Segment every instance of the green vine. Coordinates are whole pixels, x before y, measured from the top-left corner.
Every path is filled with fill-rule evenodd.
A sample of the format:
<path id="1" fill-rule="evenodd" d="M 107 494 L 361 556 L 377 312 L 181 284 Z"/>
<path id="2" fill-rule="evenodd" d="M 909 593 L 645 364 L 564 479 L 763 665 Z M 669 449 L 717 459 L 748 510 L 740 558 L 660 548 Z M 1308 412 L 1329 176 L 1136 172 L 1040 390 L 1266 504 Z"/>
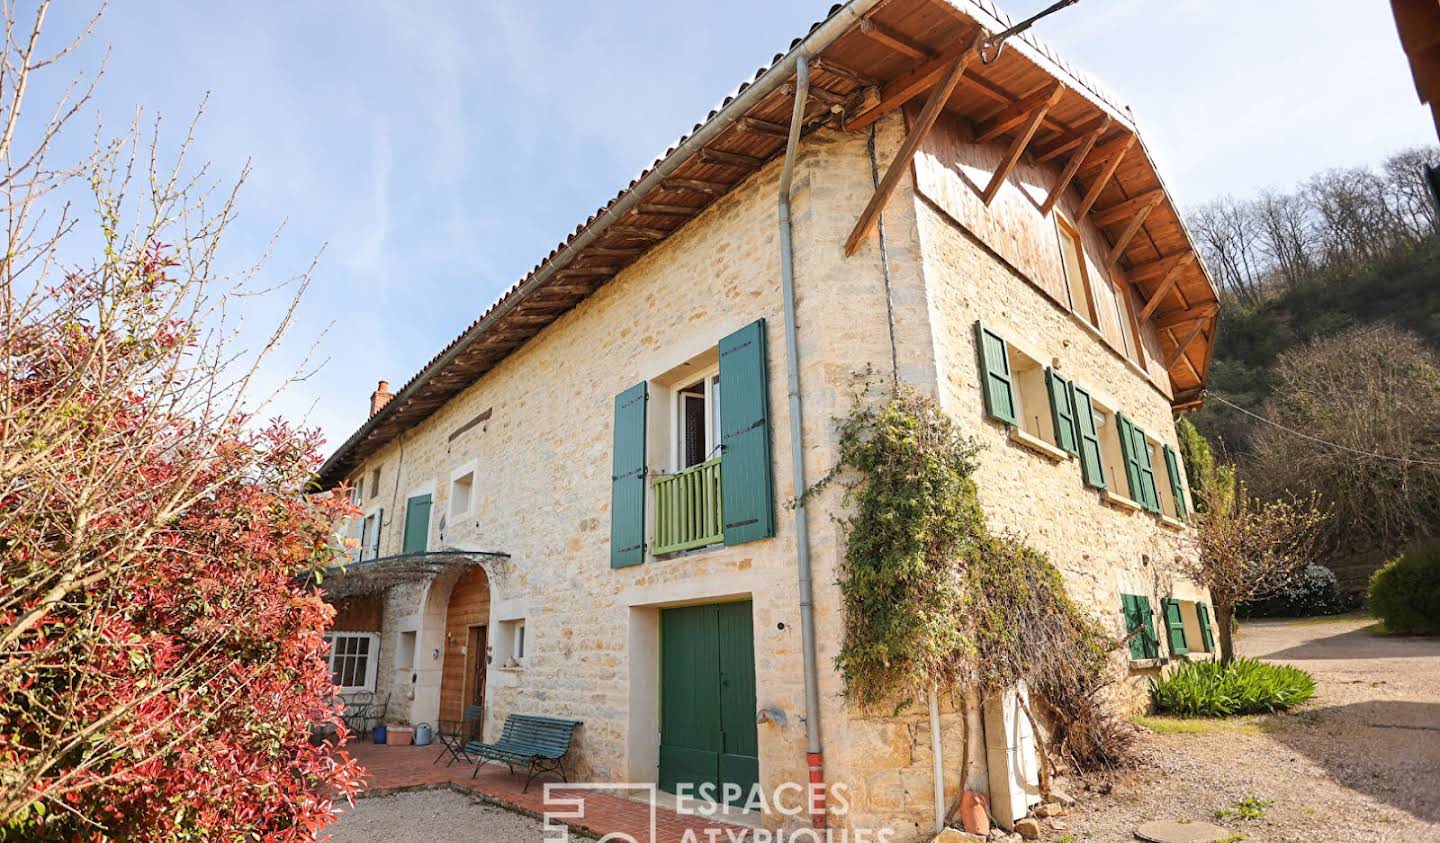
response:
<path id="1" fill-rule="evenodd" d="M 934 688 L 974 687 L 984 694 L 1027 682 L 1054 716 L 1058 742 L 1069 754 L 1080 765 L 1116 763 L 1123 753 L 1106 747 L 1114 742 L 1094 731 L 1115 732 L 1115 724 L 1098 704 L 1109 653 L 1117 644 L 1070 600 L 1057 569 L 1040 553 L 1013 536 L 993 534 L 985 525 L 973 477 L 978 449 L 932 399 L 903 387 L 880 403 L 857 399 L 854 411 L 840 422 L 840 456 L 837 466 L 811 493 L 839 478 L 845 485 L 847 543 L 840 581 L 846 612 L 845 635 L 837 661 L 848 702 L 863 707 L 892 703 L 902 707 Z"/>

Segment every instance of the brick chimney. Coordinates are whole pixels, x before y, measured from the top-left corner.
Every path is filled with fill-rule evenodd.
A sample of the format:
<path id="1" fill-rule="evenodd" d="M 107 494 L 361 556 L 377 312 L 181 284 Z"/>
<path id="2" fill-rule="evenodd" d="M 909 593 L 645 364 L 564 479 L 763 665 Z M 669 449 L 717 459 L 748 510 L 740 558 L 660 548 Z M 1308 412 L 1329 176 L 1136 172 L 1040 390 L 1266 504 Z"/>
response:
<path id="1" fill-rule="evenodd" d="M 377 388 L 370 397 L 370 415 L 372 417 L 387 405 L 393 397 L 388 387 L 388 381 L 379 379 Z"/>

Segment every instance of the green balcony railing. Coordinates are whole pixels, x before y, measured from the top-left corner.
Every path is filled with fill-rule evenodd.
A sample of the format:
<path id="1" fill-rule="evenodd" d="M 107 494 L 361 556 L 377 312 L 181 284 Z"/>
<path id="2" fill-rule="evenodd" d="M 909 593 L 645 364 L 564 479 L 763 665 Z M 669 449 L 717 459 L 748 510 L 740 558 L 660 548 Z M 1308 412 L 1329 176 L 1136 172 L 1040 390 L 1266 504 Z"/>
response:
<path id="1" fill-rule="evenodd" d="M 723 542 L 723 512 L 721 478 L 721 460 L 716 458 L 673 474 L 657 478 L 654 483 L 656 506 L 654 554 L 667 554 Z"/>

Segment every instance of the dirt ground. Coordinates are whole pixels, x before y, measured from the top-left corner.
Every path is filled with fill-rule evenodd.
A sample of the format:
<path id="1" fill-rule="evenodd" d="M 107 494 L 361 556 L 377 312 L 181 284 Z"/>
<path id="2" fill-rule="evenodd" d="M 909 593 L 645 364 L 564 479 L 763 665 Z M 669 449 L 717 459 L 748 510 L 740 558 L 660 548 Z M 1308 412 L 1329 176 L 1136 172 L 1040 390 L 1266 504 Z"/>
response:
<path id="1" fill-rule="evenodd" d="M 1314 674 L 1318 687 L 1315 699 L 1293 713 L 1226 721 L 1143 720 L 1156 730 L 1144 736 L 1143 767 L 1118 778 L 1110 795 L 1079 791 L 1080 806 L 1048 840 L 1133 841 L 1132 830 L 1142 822 L 1159 819 L 1216 821 L 1216 811 L 1232 812 L 1218 822 L 1250 841 L 1397 842 L 1440 841 L 1440 640 L 1375 636 L 1370 618 L 1352 618 L 1248 622 L 1241 629 L 1236 644 L 1240 654 L 1296 665 Z M 1236 806 L 1251 797 L 1269 803 L 1262 818 L 1237 818 Z"/>
<path id="2" fill-rule="evenodd" d="M 489 805 L 448 789 L 435 789 L 358 799 L 353 807 L 345 806 L 339 819 L 320 834 L 323 840 L 328 832 L 332 843 L 514 843 L 544 840 L 542 821 Z"/>

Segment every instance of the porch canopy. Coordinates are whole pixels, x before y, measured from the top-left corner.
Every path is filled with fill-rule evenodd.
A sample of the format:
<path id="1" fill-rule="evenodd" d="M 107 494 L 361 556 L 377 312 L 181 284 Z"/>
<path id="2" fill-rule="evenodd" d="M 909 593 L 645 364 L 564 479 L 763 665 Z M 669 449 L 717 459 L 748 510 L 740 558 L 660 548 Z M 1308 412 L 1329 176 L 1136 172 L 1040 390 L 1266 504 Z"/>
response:
<path id="1" fill-rule="evenodd" d="M 379 593 L 395 585 L 424 581 L 439 575 L 509 560 L 510 555 L 502 552 L 483 551 L 440 550 L 420 553 L 400 554 L 328 568 L 321 577 L 312 578 L 311 584 L 325 592 L 327 599 L 332 601 L 362 595 Z"/>

